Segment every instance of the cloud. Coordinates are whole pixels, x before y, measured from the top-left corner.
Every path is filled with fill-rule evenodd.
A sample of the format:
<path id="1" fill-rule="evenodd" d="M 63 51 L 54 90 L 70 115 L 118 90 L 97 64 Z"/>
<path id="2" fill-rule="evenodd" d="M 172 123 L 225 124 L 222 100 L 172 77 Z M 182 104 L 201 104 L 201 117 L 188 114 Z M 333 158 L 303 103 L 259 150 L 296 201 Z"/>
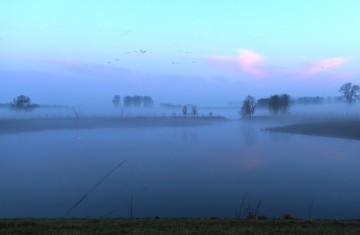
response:
<path id="1" fill-rule="evenodd" d="M 237 71 L 241 71 L 255 77 L 263 77 L 268 74 L 263 70 L 262 65 L 264 58 L 261 54 L 247 49 L 238 49 L 238 56 L 227 56 L 217 55 L 207 56 L 206 59 L 212 64 L 218 67 L 228 70 Z"/>
<path id="2" fill-rule="evenodd" d="M 310 75 L 316 74 L 319 73 L 332 69 L 339 67 L 347 63 L 352 60 L 352 57 L 338 57 L 334 58 L 327 58 L 312 62 L 306 69 L 305 67 L 305 74 Z"/>
<path id="3" fill-rule="evenodd" d="M 256 76 L 262 77 L 266 75 L 266 74 L 261 68 L 261 64 L 263 60 L 263 56 L 255 52 L 248 50 L 244 49 L 240 49 L 238 57 L 236 59 L 238 63 L 242 70 L 249 74 Z"/>

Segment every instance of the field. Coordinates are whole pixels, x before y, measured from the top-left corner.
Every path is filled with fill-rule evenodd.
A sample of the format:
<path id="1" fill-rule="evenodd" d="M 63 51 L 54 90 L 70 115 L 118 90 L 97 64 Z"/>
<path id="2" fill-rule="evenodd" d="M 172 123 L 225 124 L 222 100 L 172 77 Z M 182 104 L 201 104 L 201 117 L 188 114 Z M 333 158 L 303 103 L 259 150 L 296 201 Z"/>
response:
<path id="1" fill-rule="evenodd" d="M 170 219 L 148 218 L 146 219 L 45 219 L 0 219 L 0 234 L 59 234 L 57 235 L 72 234 L 80 235 L 91 234 L 164 234 L 205 234 L 209 235 L 214 234 L 295 234 L 360 234 L 360 221 L 310 221 L 277 219 L 267 220 L 255 220 L 221 219 L 214 218 L 202 219 Z"/>

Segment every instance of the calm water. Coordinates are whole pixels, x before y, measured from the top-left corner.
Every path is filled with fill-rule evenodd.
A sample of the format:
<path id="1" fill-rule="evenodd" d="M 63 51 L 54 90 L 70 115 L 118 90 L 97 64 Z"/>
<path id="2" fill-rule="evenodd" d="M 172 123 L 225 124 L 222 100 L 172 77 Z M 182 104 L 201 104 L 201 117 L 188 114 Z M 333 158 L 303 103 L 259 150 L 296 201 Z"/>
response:
<path id="1" fill-rule="evenodd" d="M 234 217 L 236 210 L 245 214 L 249 207 L 253 211 L 260 201 L 259 214 L 277 218 L 288 212 L 296 217 L 306 218 L 310 215 L 314 218 L 360 218 L 360 148 L 359 141 L 264 132 L 261 128 L 274 125 L 269 123 L 237 121 L 197 127 L 131 127 L 111 129 L 69 130 L 0 135 L 0 217 L 57 217 L 70 216 L 65 213 L 78 201 L 105 175 L 124 159 L 128 160 L 92 192 L 72 211 L 71 216 L 80 217 L 130 217 L 130 197 L 132 197 L 133 217 L 207 217 L 211 216 L 226 217 Z M 241 210 L 241 202 L 245 192 L 247 194 Z"/>

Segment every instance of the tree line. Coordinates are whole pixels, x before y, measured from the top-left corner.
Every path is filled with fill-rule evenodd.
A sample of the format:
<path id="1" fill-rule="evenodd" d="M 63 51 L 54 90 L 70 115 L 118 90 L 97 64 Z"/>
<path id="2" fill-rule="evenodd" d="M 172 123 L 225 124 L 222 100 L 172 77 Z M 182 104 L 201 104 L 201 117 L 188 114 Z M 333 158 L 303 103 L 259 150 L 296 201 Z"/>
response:
<path id="1" fill-rule="evenodd" d="M 281 94 L 283 95 L 272 95 L 271 97 L 267 98 L 262 98 L 260 102 L 261 102 L 261 105 L 265 106 L 265 104 L 268 108 L 269 112 L 275 115 L 279 113 L 286 114 L 290 106 L 291 102 L 291 98 L 290 95 L 286 94 Z M 244 117 L 253 116 L 253 115 L 258 104 L 258 102 L 253 96 L 249 95 L 248 95 L 243 102 L 242 106 L 239 112 L 242 117 Z"/>
<path id="2" fill-rule="evenodd" d="M 141 107 L 141 106 L 149 108 L 153 107 L 154 103 L 154 102 L 151 96 L 142 96 L 136 95 L 130 96 L 128 95 L 123 97 L 122 102 L 123 106 L 128 107 Z M 119 95 L 115 95 L 113 98 L 112 102 L 115 107 L 117 107 L 121 105 L 121 96 Z"/>
<path id="3" fill-rule="evenodd" d="M 254 96 L 248 95 L 243 102 L 241 108 L 239 112 L 242 117 L 252 117 L 257 107 L 267 107 L 270 113 L 274 115 L 279 114 L 279 113 L 284 114 L 288 112 L 289 108 L 294 102 L 288 94 L 283 94 L 281 95 L 273 95 L 268 98 L 263 98 L 256 100 Z M 358 94 L 360 90 L 360 86 L 350 82 L 344 84 L 340 87 L 339 91 L 342 95 L 341 94 L 341 99 L 350 105 L 356 102 L 359 98 Z M 322 97 L 317 97 L 309 98 L 305 99 L 305 98 L 299 98 L 300 102 L 309 103 L 319 103 L 323 101 Z"/>
<path id="4" fill-rule="evenodd" d="M 280 113 L 284 114 L 288 112 L 289 108 L 294 102 L 288 94 L 284 94 L 280 95 L 276 94 L 271 96 L 268 98 L 262 98 L 257 100 L 249 94 L 242 103 L 242 106 L 239 112 L 242 117 L 253 116 L 254 112 L 257 107 L 267 107 L 270 113 L 275 115 Z M 345 102 L 350 105 L 356 102 L 359 98 L 360 86 L 349 82 L 344 84 L 338 89 L 341 94 L 341 99 Z M 141 107 L 141 106 L 149 108 L 153 107 L 154 102 L 151 96 L 145 96 L 135 95 L 131 96 L 127 95 L 123 97 L 122 102 L 123 106 L 128 107 Z M 32 110 L 40 105 L 32 103 L 30 97 L 23 95 L 19 95 L 12 100 L 9 105 L 11 109 L 22 110 Z M 194 106 L 189 107 L 183 106 L 181 111 L 183 116 L 189 115 L 194 116 L 198 116 L 198 108 Z M 319 103 L 324 100 L 320 97 L 314 97 L 310 99 L 297 99 L 302 102 L 307 103 Z M 121 95 L 114 95 L 112 102 L 115 107 L 121 105 Z"/>

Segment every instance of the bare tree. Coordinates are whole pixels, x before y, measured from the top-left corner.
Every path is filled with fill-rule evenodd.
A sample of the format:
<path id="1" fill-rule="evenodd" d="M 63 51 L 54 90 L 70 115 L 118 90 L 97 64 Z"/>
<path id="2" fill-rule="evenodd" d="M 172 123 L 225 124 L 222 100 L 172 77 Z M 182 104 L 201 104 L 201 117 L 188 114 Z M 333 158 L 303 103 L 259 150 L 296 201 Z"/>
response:
<path id="1" fill-rule="evenodd" d="M 120 95 L 116 95 L 114 96 L 112 101 L 115 107 L 118 107 L 120 104 L 120 97 L 121 99 Z"/>
<path id="2" fill-rule="evenodd" d="M 191 115 L 194 117 L 198 115 L 198 110 L 197 106 L 193 105 L 191 109 Z"/>
<path id="3" fill-rule="evenodd" d="M 186 118 L 188 110 L 186 105 L 185 104 L 182 108 L 182 112 L 183 116 L 185 116 Z"/>
<path id="4" fill-rule="evenodd" d="M 242 117 L 253 116 L 257 104 L 256 100 L 253 96 L 249 95 L 248 95 L 244 101 L 240 111 L 239 112 Z"/>
<path id="5" fill-rule="evenodd" d="M 72 108 L 74 116 L 75 116 L 76 120 L 79 120 L 80 116 L 80 107 L 77 107 L 77 108 L 73 106 Z"/>
<path id="6" fill-rule="evenodd" d="M 358 100 L 358 93 L 360 89 L 360 86 L 358 85 L 352 85 L 352 83 L 350 82 L 342 85 L 339 90 L 343 95 L 344 100 L 350 105 L 356 101 L 357 98 Z"/>

